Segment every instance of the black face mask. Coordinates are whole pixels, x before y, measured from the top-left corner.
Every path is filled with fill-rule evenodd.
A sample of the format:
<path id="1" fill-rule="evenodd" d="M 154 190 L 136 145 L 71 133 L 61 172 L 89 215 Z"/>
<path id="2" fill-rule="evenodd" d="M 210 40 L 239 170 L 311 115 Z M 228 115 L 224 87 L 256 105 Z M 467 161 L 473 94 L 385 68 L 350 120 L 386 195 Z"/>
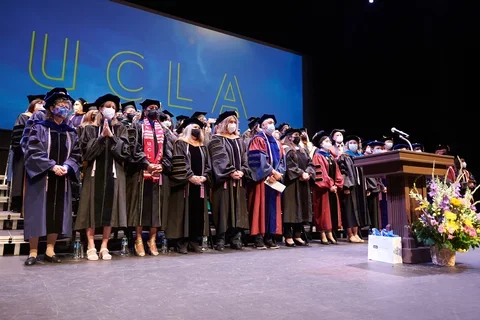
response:
<path id="1" fill-rule="evenodd" d="M 123 121 L 124 119 L 124 117 L 122 116 L 118 116 L 117 119 L 119 121 Z"/>
<path id="2" fill-rule="evenodd" d="M 201 130 L 199 129 L 192 129 L 191 131 L 191 135 L 196 138 L 198 139 L 199 138 L 201 134 Z"/>
<path id="3" fill-rule="evenodd" d="M 127 115 L 126 115 L 128 120 L 131 121 L 132 121 L 135 116 L 135 114 L 133 113 L 127 113 Z"/>
<path id="4" fill-rule="evenodd" d="M 296 146 L 297 145 L 300 143 L 300 137 L 295 137 L 293 138 L 293 142 Z"/>
<path id="5" fill-rule="evenodd" d="M 155 120 L 159 117 L 158 116 L 157 110 L 148 110 L 147 116 L 149 120 Z"/>

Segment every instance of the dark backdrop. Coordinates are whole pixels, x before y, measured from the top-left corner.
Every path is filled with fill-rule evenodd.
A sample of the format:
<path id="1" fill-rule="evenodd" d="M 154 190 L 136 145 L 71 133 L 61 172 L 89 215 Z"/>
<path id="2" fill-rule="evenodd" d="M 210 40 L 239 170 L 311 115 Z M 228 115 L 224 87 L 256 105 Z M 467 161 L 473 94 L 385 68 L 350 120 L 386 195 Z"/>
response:
<path id="1" fill-rule="evenodd" d="M 315 0 L 275 2 L 276 6 L 267 5 L 268 1 L 148 1 L 132 0 L 131 2 L 178 17 L 290 49 L 302 53 L 305 57 L 304 73 L 305 77 L 304 122 L 312 133 L 319 129 L 345 128 L 348 132 L 360 135 L 365 139 L 379 139 L 394 126 L 410 134 L 413 142 L 423 142 L 430 151 L 439 143 L 449 143 L 454 153 L 465 157 L 474 173 L 478 167 L 474 143 L 477 129 L 476 110 L 479 65 L 477 61 L 480 53 L 478 42 L 478 12 L 474 7 L 474 2 L 437 0 L 408 1 L 400 0 L 377 0 L 372 5 L 366 0 L 346 1 L 342 0 L 322 1 Z"/>

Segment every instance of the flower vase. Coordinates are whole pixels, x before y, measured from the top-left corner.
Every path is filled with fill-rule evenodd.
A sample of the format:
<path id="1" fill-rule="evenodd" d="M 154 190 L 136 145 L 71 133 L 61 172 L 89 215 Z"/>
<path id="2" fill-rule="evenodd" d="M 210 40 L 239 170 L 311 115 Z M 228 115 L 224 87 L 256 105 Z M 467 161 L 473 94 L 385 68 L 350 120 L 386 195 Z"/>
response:
<path id="1" fill-rule="evenodd" d="M 441 248 L 441 249 L 437 246 L 431 246 L 430 248 L 431 256 L 433 264 L 441 266 L 455 266 L 456 260 L 456 252 L 447 248 Z"/>

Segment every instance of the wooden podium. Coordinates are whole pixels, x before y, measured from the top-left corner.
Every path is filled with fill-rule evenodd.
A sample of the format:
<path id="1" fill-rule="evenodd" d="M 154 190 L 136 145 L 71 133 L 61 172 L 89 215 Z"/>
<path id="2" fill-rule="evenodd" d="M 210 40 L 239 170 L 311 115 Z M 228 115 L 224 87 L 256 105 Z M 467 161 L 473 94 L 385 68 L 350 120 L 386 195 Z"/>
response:
<path id="1" fill-rule="evenodd" d="M 410 228 L 412 222 L 418 219 L 419 212 L 414 211 L 418 205 L 415 200 L 411 199 L 409 194 L 415 184 L 418 191 L 425 196 L 427 195 L 426 177 L 433 175 L 446 176 L 447 168 L 454 165 L 454 161 L 452 156 L 445 156 L 428 153 L 400 150 L 402 151 L 394 151 L 354 158 L 354 165 L 363 168 L 364 177 L 386 177 L 387 181 L 388 211 L 388 220 L 392 227 L 394 233 L 402 237 L 402 254 L 404 263 L 423 263 L 431 261 L 429 247 L 417 247 Z"/>

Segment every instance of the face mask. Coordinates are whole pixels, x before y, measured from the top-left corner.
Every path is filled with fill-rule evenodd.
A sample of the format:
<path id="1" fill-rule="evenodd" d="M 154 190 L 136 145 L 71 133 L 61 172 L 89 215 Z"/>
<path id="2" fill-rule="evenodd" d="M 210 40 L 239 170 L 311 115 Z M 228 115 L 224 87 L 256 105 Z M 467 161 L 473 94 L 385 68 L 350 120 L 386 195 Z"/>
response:
<path id="1" fill-rule="evenodd" d="M 391 149 L 393 147 L 393 143 L 385 143 L 385 147 L 388 149 Z"/>
<path id="2" fill-rule="evenodd" d="M 102 115 L 108 120 L 110 120 L 114 118 L 115 114 L 115 110 L 112 108 L 104 108 L 102 112 Z"/>
<path id="3" fill-rule="evenodd" d="M 170 128 L 172 123 L 170 122 L 172 121 L 163 121 L 162 123 L 165 127 Z"/>
<path id="4" fill-rule="evenodd" d="M 335 141 L 338 143 L 342 143 L 343 141 L 343 137 L 341 134 L 339 137 L 338 135 Z"/>
<path id="5" fill-rule="evenodd" d="M 382 149 L 375 149 L 374 152 L 375 154 L 382 153 Z"/>
<path id="6" fill-rule="evenodd" d="M 135 116 L 135 114 L 133 113 L 127 113 L 126 115 L 128 120 L 131 121 L 132 121 Z"/>
<path id="7" fill-rule="evenodd" d="M 367 147 L 365 151 L 366 154 L 372 154 L 372 149 L 369 147 Z"/>
<path id="8" fill-rule="evenodd" d="M 466 162 L 462 162 L 462 167 L 465 168 L 467 167 L 467 163 Z"/>
<path id="9" fill-rule="evenodd" d="M 157 110 L 148 110 L 147 116 L 149 120 L 156 120 L 158 118 L 158 114 Z"/>
<path id="10" fill-rule="evenodd" d="M 59 117 L 65 119 L 67 117 L 69 110 L 68 108 L 64 107 L 57 107 L 53 109 L 53 115 L 57 117 Z"/>
<path id="11" fill-rule="evenodd" d="M 296 146 L 297 145 L 300 143 L 300 137 L 295 137 L 293 138 L 293 142 Z"/>
<path id="12" fill-rule="evenodd" d="M 274 124 L 268 124 L 266 129 L 265 129 L 267 133 L 272 134 L 273 134 L 274 130 L 275 132 L 275 128 Z"/>
<path id="13" fill-rule="evenodd" d="M 413 151 L 417 152 L 422 152 L 422 150 L 420 149 L 417 149 Z"/>
<path id="14" fill-rule="evenodd" d="M 227 127 L 228 132 L 231 134 L 235 132 L 237 128 L 237 125 L 234 123 L 229 123 Z"/>
<path id="15" fill-rule="evenodd" d="M 191 131 L 191 135 L 196 138 L 198 139 L 199 138 L 201 134 L 201 130 L 199 129 L 192 129 Z"/>
<path id="16" fill-rule="evenodd" d="M 355 151 L 356 153 L 358 149 L 358 145 L 356 144 L 349 144 L 349 150 L 355 153 Z"/>
<path id="17" fill-rule="evenodd" d="M 333 146 L 332 145 L 330 142 L 326 142 L 322 144 L 321 147 L 322 149 L 327 150 L 331 150 L 329 149 Z"/>
<path id="18" fill-rule="evenodd" d="M 123 121 L 124 119 L 124 117 L 122 116 L 118 116 L 117 119 L 119 121 Z"/>

